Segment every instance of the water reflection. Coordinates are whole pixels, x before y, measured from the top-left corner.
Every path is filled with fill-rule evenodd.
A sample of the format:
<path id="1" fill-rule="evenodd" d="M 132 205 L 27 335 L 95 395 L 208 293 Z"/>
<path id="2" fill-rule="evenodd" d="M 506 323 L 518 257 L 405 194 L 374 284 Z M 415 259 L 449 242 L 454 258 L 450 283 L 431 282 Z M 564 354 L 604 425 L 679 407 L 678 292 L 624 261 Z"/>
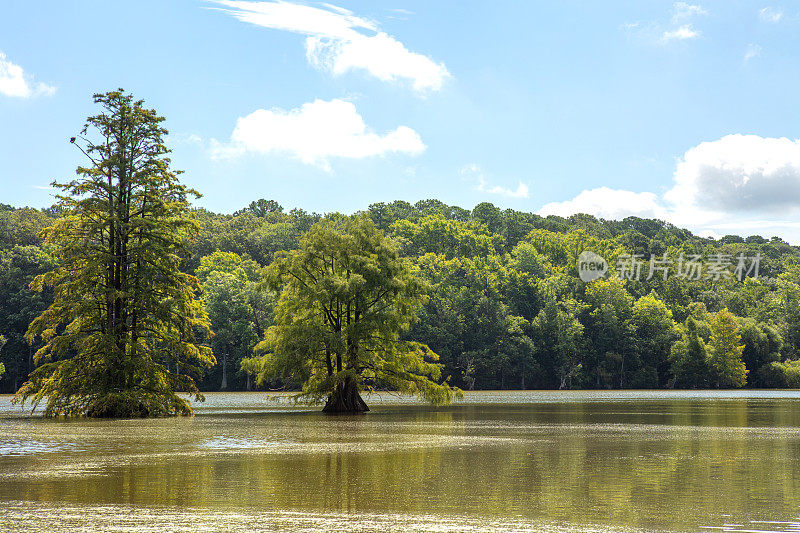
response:
<path id="1" fill-rule="evenodd" d="M 0 516 L 20 521 L 33 505 L 58 507 L 67 504 L 83 517 L 110 506 L 125 506 L 136 512 L 161 516 L 162 507 L 204 525 L 200 508 L 240 516 L 247 521 L 263 513 L 293 518 L 281 530 L 301 530 L 321 517 L 386 530 L 386 521 L 399 521 L 396 529 L 447 529 L 448 524 L 464 524 L 464 528 L 526 529 L 714 531 L 714 527 L 777 531 L 800 515 L 800 394 L 784 392 L 670 393 L 474 393 L 460 404 L 435 410 L 394 396 L 370 397 L 371 414 L 353 417 L 328 417 L 284 401 L 265 400 L 264 394 L 214 394 L 192 419 L 104 421 L 49 421 L 22 417 L 0 397 Z M 76 530 L 65 521 L 60 530 Z"/>

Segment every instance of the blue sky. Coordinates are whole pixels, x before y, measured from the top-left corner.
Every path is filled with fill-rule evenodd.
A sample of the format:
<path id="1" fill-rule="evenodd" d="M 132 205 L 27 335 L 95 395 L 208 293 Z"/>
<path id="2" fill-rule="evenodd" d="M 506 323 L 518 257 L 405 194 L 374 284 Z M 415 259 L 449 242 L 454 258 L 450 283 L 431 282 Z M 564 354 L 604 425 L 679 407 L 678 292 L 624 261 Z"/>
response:
<path id="1" fill-rule="evenodd" d="M 91 93 L 123 87 L 167 117 L 174 168 L 185 170 L 184 181 L 206 195 L 197 204 L 219 212 L 231 212 L 260 197 L 319 212 L 360 210 L 375 202 L 432 198 L 469 208 L 480 202 L 545 214 L 587 212 L 608 218 L 655 216 L 708 235 L 759 234 L 800 241 L 800 3 L 733 1 L 669 2 L 524 2 L 336 1 L 326 3 L 175 0 L 126 2 L 3 2 L 0 31 L 0 202 L 41 207 L 52 204 L 48 182 L 70 177 L 82 158 L 68 140 L 94 110 Z"/>

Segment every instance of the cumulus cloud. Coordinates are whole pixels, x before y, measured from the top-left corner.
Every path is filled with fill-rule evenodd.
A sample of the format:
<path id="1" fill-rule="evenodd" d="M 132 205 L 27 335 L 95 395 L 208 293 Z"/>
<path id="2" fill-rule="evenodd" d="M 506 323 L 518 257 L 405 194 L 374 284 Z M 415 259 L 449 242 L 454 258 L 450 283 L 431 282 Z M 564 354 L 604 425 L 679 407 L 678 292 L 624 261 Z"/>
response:
<path id="1" fill-rule="evenodd" d="M 671 203 L 722 211 L 755 212 L 785 211 L 800 208 L 800 140 L 791 140 L 787 138 L 767 138 L 754 135 L 735 134 L 726 136 L 716 141 L 702 143 L 686 152 L 678 164 L 674 176 L 675 186 L 665 194 L 665 199 Z"/>
<path id="2" fill-rule="evenodd" d="M 395 153 L 414 155 L 421 154 L 426 148 L 417 132 L 403 125 L 385 134 L 375 133 L 368 127 L 352 102 L 336 99 L 327 102 L 319 99 L 291 110 L 276 108 L 268 110 L 260 109 L 238 119 L 229 143 L 212 142 L 212 155 L 218 158 L 233 157 L 249 153 L 267 154 L 284 153 L 296 158 L 307 164 L 316 165 L 330 171 L 329 158 L 343 158 L 358 159 Z"/>
<path id="3" fill-rule="evenodd" d="M 529 188 L 527 184 L 519 181 L 516 189 L 495 185 L 491 185 L 486 178 L 481 167 L 475 163 L 463 166 L 461 170 L 461 174 L 470 180 L 474 179 L 477 183 L 475 189 L 481 192 L 509 197 L 510 198 L 529 198 Z"/>
<path id="4" fill-rule="evenodd" d="M 639 193 L 623 190 L 612 189 L 607 187 L 601 187 L 595 189 L 585 190 L 571 200 L 560 202 L 554 202 L 544 205 L 537 213 L 543 216 L 554 215 L 566 217 L 576 213 L 586 213 L 607 219 L 621 219 L 631 215 L 643 218 L 663 218 L 667 211 L 660 205 L 658 198 L 654 193 L 646 192 Z"/>
<path id="5" fill-rule="evenodd" d="M 782 10 L 776 9 L 768 6 L 763 8 L 759 12 L 759 19 L 764 22 L 775 23 L 779 22 L 783 15 Z"/>
<path id="6" fill-rule="evenodd" d="M 316 7 L 283 1 L 252 2 L 235 0 L 212 0 L 225 6 L 224 10 L 241 21 L 268 28 L 292 32 L 306 36 L 305 44 L 307 60 L 315 67 L 339 75 L 352 70 L 362 70 L 383 81 L 392 82 L 403 80 L 411 82 L 417 92 L 438 91 L 450 74 L 443 63 L 437 63 L 427 56 L 408 50 L 403 43 L 382 31 L 376 22 L 354 15 L 351 11 L 329 4 Z"/>
<path id="7" fill-rule="evenodd" d="M 793 243 L 800 243 L 800 222 L 795 222 L 800 210 L 800 140 L 733 134 L 714 141 L 700 143 L 686 151 L 677 162 L 673 178 L 673 186 L 662 197 L 650 192 L 634 192 L 603 187 L 584 191 L 571 200 L 547 204 L 539 210 L 539 214 L 567 216 L 577 213 L 586 213 L 609 219 L 619 219 L 629 216 L 661 218 L 704 235 L 721 235 L 732 233 L 747 235 L 758 233 L 768 237 L 778 234 Z"/>
<path id="8" fill-rule="evenodd" d="M 0 51 L 0 94 L 10 97 L 27 98 L 40 95 L 52 96 L 55 92 L 57 88 L 40 82 L 34 82 L 31 76 L 26 74 L 22 67 L 10 61 L 4 53 Z"/>

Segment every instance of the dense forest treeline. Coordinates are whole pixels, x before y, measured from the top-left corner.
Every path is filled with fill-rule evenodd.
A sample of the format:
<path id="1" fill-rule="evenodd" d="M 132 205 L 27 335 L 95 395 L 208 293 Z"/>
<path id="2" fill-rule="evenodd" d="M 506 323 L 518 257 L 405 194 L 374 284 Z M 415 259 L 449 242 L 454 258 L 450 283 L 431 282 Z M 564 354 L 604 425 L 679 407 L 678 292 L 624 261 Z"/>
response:
<path id="1" fill-rule="evenodd" d="M 426 344 L 438 354 L 451 384 L 466 389 L 728 387 L 800 387 L 800 249 L 777 238 L 726 236 L 718 240 L 701 237 L 662 221 L 630 217 L 620 221 L 601 220 L 586 214 L 563 218 L 500 209 L 487 202 L 470 211 L 430 199 L 412 204 L 401 201 L 373 204 L 364 212 L 382 232 L 396 240 L 414 270 L 430 284 L 429 298 L 406 338 Z M 241 360 L 250 357 L 272 319 L 274 296 L 258 289 L 262 270 L 280 251 L 297 249 L 300 237 L 323 217 L 297 208 L 287 212 L 274 200 L 260 200 L 231 215 L 193 210 L 202 230 L 182 268 L 202 281 L 204 301 L 216 335 L 210 341 L 218 363 L 199 379 L 201 390 L 243 390 L 253 387 L 251 377 L 241 370 Z M 30 347 L 23 338 L 30 322 L 50 304 L 49 295 L 28 289 L 33 278 L 52 269 L 54 260 L 39 236 L 60 214 L 54 209 L 19 208 L 0 204 L 0 332 L 6 339 L 0 355 L 5 372 L 0 378 L 0 392 L 15 392 L 31 372 L 36 346 Z M 758 277 L 648 275 L 647 260 L 651 257 L 698 257 L 698 262 L 730 257 L 732 275 L 739 255 L 760 258 Z M 586 284 L 578 277 L 577 257 L 585 249 L 599 254 L 613 265 L 628 255 L 641 256 L 644 270 L 638 280 L 610 276 Z"/>

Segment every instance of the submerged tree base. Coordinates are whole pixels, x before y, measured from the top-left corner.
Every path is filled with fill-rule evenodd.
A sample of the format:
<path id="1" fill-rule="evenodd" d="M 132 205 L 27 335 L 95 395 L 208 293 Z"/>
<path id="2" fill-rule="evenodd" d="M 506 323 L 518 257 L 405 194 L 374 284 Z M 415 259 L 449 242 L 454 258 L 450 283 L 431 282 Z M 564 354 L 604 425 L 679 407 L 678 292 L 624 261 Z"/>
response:
<path id="1" fill-rule="evenodd" d="M 328 398 L 327 402 L 322 411 L 330 414 L 354 414 L 363 413 L 370 410 L 360 395 L 357 385 L 354 381 L 349 380 L 343 384 L 338 385 Z"/>
<path id="2" fill-rule="evenodd" d="M 183 416 L 191 416 L 195 413 L 187 400 L 170 391 L 159 393 L 150 392 L 144 393 L 138 391 L 116 391 L 88 396 L 74 395 L 64 396 L 54 395 L 48 396 L 42 395 L 34 398 L 34 410 L 39 401 L 46 401 L 46 406 L 43 414 L 45 418 L 64 417 L 115 418 L 137 418 Z M 13 403 L 24 402 L 25 395 L 35 395 L 21 390 L 14 398 Z M 201 402 L 204 398 L 198 394 L 195 398 Z"/>
<path id="3" fill-rule="evenodd" d="M 186 401 L 176 395 L 168 395 L 172 397 L 155 396 L 141 396 L 123 393 L 109 393 L 93 400 L 86 408 L 86 416 L 92 418 L 140 418 L 174 416 L 191 416 L 193 411 Z"/>

